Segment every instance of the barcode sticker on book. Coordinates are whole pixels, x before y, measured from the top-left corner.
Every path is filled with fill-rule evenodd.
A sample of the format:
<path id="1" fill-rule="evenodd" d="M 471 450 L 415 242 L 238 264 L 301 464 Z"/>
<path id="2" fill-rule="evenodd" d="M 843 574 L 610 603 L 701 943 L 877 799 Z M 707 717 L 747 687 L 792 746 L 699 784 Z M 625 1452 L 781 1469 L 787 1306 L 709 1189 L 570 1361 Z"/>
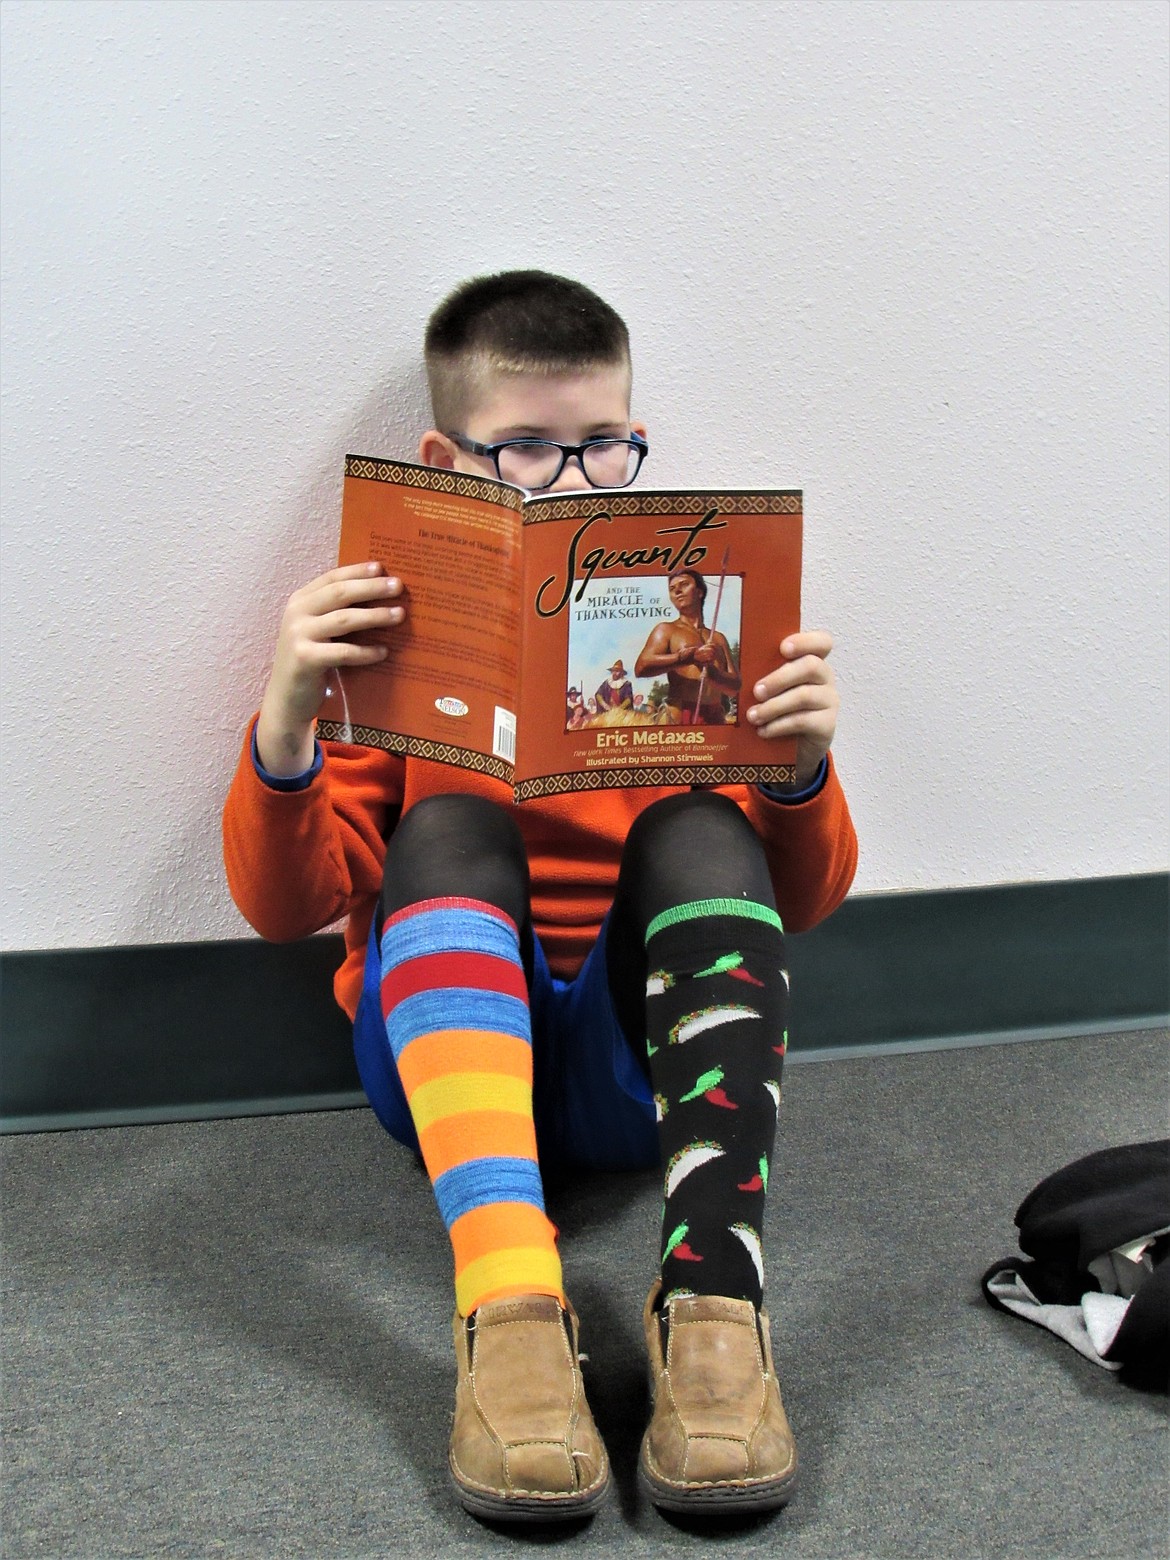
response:
<path id="1" fill-rule="evenodd" d="M 515 763 L 516 729 L 516 714 L 496 705 L 494 713 L 493 755 L 511 763 Z"/>

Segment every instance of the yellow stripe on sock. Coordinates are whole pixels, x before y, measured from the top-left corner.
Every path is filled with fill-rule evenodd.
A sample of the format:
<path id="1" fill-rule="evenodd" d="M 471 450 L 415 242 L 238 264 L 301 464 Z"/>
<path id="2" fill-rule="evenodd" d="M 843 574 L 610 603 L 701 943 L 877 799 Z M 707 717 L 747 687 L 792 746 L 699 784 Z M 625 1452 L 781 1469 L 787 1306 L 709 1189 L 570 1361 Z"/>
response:
<path id="1" fill-rule="evenodd" d="M 523 1294 L 550 1294 L 564 1302 L 563 1283 L 560 1260 L 555 1250 L 538 1247 L 514 1247 L 488 1253 L 470 1263 L 456 1275 L 455 1285 L 457 1309 L 462 1316 L 468 1316 L 476 1306 L 488 1300 Z"/>
<path id="2" fill-rule="evenodd" d="M 532 1116 L 531 1085 L 525 1080 L 493 1073 L 472 1072 L 450 1074 L 421 1085 L 410 1094 L 408 1103 L 417 1130 L 420 1134 L 437 1121 L 451 1116 L 482 1111 L 496 1111 Z"/>

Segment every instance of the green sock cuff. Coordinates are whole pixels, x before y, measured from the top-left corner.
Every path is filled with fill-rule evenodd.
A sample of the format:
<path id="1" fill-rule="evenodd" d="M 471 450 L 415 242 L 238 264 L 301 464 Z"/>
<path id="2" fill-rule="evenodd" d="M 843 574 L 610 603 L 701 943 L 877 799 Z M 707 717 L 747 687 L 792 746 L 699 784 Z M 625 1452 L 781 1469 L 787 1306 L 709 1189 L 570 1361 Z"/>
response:
<path id="1" fill-rule="evenodd" d="M 745 918 L 765 923 L 783 933 L 782 922 L 775 910 L 753 901 L 738 899 L 718 898 L 701 900 L 670 908 L 654 918 L 647 929 L 645 939 L 646 945 L 659 932 L 669 927 L 711 917 L 728 916 Z"/>

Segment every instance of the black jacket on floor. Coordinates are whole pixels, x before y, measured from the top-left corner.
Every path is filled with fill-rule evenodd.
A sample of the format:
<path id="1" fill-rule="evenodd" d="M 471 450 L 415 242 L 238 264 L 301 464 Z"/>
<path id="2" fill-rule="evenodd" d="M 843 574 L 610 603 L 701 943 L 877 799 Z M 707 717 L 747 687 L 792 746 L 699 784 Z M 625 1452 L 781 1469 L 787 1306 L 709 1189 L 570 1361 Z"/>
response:
<path id="1" fill-rule="evenodd" d="M 1040 1182 L 1021 1203 L 1014 1217 L 1024 1258 L 1010 1257 L 992 1266 L 982 1278 L 983 1293 L 991 1305 L 1051 1328 L 1089 1358 L 1118 1371 L 1121 1379 L 1135 1385 L 1167 1391 L 1170 1357 L 1170 1138 L 1101 1150 L 1069 1164 Z M 1089 1296 L 1104 1293 L 1118 1296 L 1112 1315 L 1125 1314 L 1107 1346 L 1097 1352 L 1079 1312 L 1094 1309 Z M 1141 1242 L 1146 1248 L 1135 1258 L 1125 1252 Z"/>

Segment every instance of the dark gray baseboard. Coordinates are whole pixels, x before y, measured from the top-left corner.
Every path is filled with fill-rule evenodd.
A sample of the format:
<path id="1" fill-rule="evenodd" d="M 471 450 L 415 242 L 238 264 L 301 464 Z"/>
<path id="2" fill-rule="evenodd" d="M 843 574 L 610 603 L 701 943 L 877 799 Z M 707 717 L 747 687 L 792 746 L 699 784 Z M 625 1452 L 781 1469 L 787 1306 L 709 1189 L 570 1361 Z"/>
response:
<path id="1" fill-rule="evenodd" d="M 363 1101 L 352 1057 L 349 1025 L 332 1001 L 331 976 L 341 956 L 341 938 L 327 935 L 280 947 L 259 940 L 0 954 L 0 1131 L 29 1131 L 194 1119 L 349 1106 Z M 1170 1003 L 1170 878 L 1152 875 L 862 896 L 847 901 L 821 928 L 788 940 L 792 985 L 790 1033 L 794 1061 L 802 1052 L 955 1043 L 963 1038 L 1101 1031 L 1165 1022 Z"/>

